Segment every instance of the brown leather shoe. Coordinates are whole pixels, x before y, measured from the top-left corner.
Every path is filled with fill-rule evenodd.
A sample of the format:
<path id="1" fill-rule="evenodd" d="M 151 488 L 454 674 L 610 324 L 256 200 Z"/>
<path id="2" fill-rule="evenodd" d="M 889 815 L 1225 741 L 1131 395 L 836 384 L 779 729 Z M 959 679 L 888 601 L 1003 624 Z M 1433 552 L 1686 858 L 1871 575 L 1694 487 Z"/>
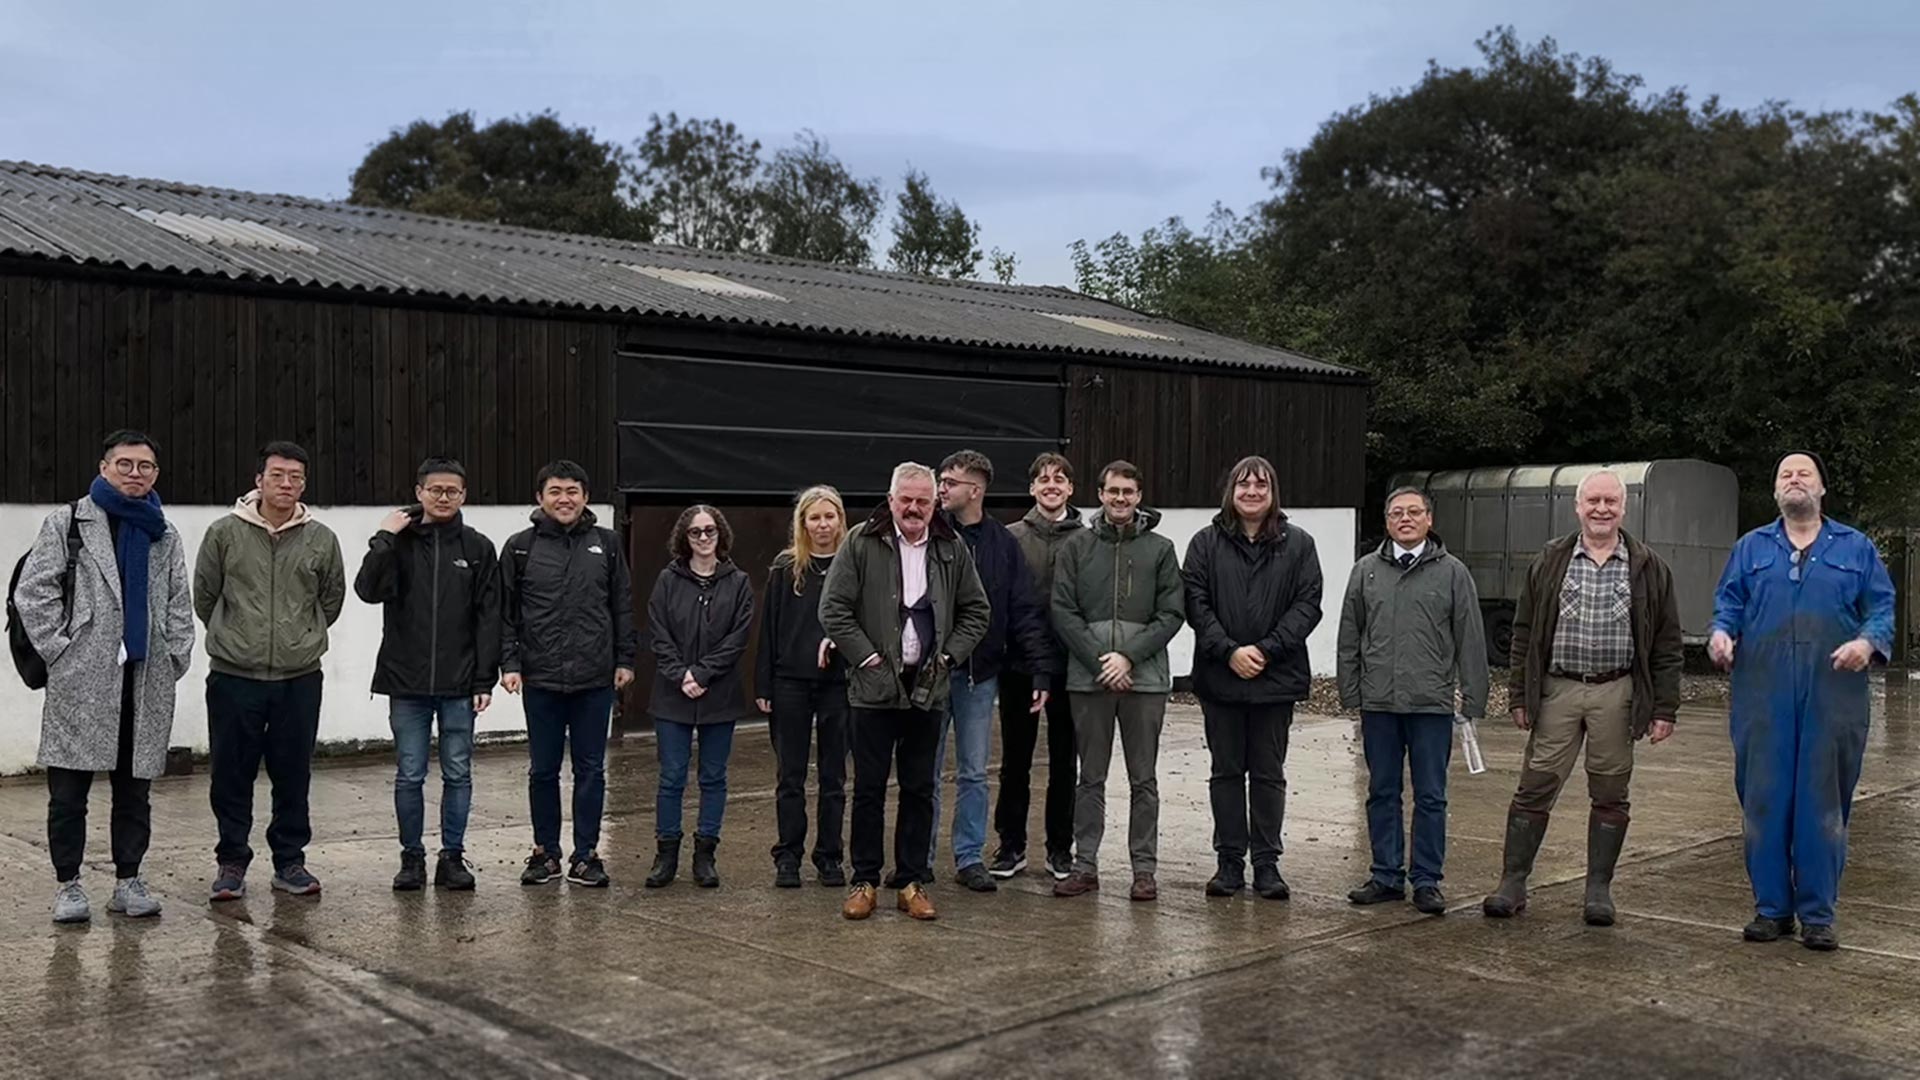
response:
<path id="1" fill-rule="evenodd" d="M 851 920 L 862 920 L 868 918 L 875 909 L 877 901 L 877 891 L 873 884 L 858 884 L 851 889 L 843 906 L 842 913 L 845 918 Z"/>
<path id="2" fill-rule="evenodd" d="M 1136 873 L 1129 894 L 1130 901 L 1157 901 L 1157 885 L 1153 873 Z"/>
<path id="3" fill-rule="evenodd" d="M 1099 885 L 1097 874 L 1077 871 L 1070 872 L 1068 877 L 1055 883 L 1053 894 L 1057 897 L 1074 897 L 1098 891 Z"/>
<path id="4" fill-rule="evenodd" d="M 937 919 L 937 913 L 926 891 L 918 882 L 908 884 L 899 891 L 897 905 L 898 909 L 916 920 L 929 921 Z"/>

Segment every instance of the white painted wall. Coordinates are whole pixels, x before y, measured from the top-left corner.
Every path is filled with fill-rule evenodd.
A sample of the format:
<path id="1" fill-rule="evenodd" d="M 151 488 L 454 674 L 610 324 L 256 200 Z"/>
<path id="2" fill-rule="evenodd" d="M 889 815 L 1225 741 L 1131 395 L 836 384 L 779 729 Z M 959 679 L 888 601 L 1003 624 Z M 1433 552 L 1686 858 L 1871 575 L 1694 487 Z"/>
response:
<path id="1" fill-rule="evenodd" d="M 375 698 L 368 689 L 382 634 L 380 608 L 363 603 L 350 592 L 343 613 L 331 631 L 331 647 L 323 663 L 326 684 L 319 737 L 332 741 L 390 738 L 385 698 Z M 1308 642 L 1314 674 L 1333 675 L 1339 600 L 1351 568 L 1356 520 L 1352 509 L 1288 509 L 1292 522 L 1314 535 L 1326 583 L 1325 617 Z M 0 774 L 18 773 L 33 765 L 39 738 L 42 693 L 27 690 L 11 670 L 0 671 Z M 196 644 L 194 667 L 180 685 L 172 745 L 207 750 L 207 732 L 204 688 L 207 669 L 204 645 Z M 366 549 L 366 542 L 390 507 L 315 508 L 315 515 L 339 536 L 349 585 Z M 0 571 L 10 575 L 14 560 L 28 549 L 52 506 L 5 505 L 0 510 Z M 465 513 L 467 522 L 498 544 L 525 526 L 530 507 L 469 507 Z M 229 511 L 227 507 L 170 506 L 166 512 L 187 543 L 189 568 L 206 527 Z M 1210 523 L 1218 508 L 1164 510 L 1158 531 L 1173 541 L 1182 558 L 1191 537 Z M 501 692 L 479 722 L 480 732 L 525 730 L 519 698 Z M 1193 634 L 1184 627 L 1170 648 L 1173 671 L 1184 674 L 1191 670 Z M 603 523 L 614 519 L 609 506 L 593 507 Z"/>
<path id="2" fill-rule="evenodd" d="M 350 589 L 371 535 L 391 506 L 314 508 L 314 515 L 338 536 L 350 591 L 343 612 L 331 631 L 331 646 L 324 660 L 325 687 L 319 733 L 322 740 L 390 739 L 386 699 L 373 697 L 368 689 L 382 635 L 381 608 L 361 602 Z M 9 665 L 0 675 L 0 774 L 18 773 L 33 765 L 39 741 L 42 692 L 27 690 Z M 181 683 L 171 744 L 207 750 L 207 729 L 204 688 L 208 668 L 203 642 L 196 642 L 194 666 Z M 0 505 L 0 572 L 10 576 L 14 561 L 30 547 L 44 518 L 57 506 Z M 531 506 L 467 507 L 465 520 L 498 545 L 527 525 Z M 230 511 L 227 507 L 169 506 L 166 513 L 187 543 L 189 570 L 207 526 Z M 480 732 L 525 730 L 519 697 L 500 691 L 477 725 Z M 602 523 L 613 521 L 612 508 L 596 504 L 594 511 Z"/>
<path id="3" fill-rule="evenodd" d="M 1325 582 L 1322 605 L 1323 619 L 1307 642 L 1312 672 L 1318 676 L 1332 676 L 1335 672 L 1339 604 L 1355 559 L 1351 556 L 1356 540 L 1356 512 L 1351 509 L 1299 509 L 1285 508 L 1291 523 L 1314 537 Z M 1155 531 L 1173 541 L 1183 561 L 1190 538 L 1211 524 L 1219 507 L 1166 509 L 1153 507 L 1163 515 Z M 1183 627 L 1169 648 L 1171 670 L 1180 676 L 1191 673 L 1194 637 L 1190 628 Z M 1100 511 L 1096 508 L 1085 513 L 1089 520 Z"/>

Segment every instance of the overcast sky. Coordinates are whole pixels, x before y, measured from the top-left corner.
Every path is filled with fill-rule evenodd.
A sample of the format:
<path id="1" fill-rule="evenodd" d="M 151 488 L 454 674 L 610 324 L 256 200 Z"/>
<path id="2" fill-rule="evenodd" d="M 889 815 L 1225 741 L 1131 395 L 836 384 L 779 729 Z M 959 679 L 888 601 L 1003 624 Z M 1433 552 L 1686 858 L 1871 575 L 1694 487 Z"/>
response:
<path id="1" fill-rule="evenodd" d="M 1777 98 L 1808 108 L 1878 108 L 1920 86 L 1920 4 L 1910 0 L 1662 0 L 1471 2 L 1039 0 L 948 3 L 732 3 L 340 2 L 325 5 L 0 2 L 0 157 L 265 191 L 341 198 L 364 151 L 395 125 L 469 108 L 483 119 L 547 109 L 623 144 L 642 134 L 652 111 L 727 118 L 772 149 L 811 127 L 859 174 L 882 177 L 891 195 L 909 161 L 982 223 L 984 244 L 1018 252 L 1023 282 L 1070 283 L 1069 242 L 1140 230 L 1174 213 L 1198 222 L 1216 200 L 1241 209 L 1265 193 L 1259 173 L 1336 111 L 1417 81 L 1429 57 L 1451 66 L 1475 61 L 1474 41 L 1494 24 L 1511 23 L 1527 41 L 1550 34 L 1567 50 L 1606 57 L 1656 87 L 1682 85 L 1739 107 Z"/>

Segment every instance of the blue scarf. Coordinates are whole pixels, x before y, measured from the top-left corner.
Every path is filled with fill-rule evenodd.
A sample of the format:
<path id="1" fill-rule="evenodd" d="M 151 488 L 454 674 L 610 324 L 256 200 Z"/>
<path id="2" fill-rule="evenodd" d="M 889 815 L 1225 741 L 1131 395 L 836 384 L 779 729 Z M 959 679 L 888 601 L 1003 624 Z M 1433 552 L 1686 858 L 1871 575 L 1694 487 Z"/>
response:
<path id="1" fill-rule="evenodd" d="M 97 506 L 120 524 L 115 550 L 123 603 L 123 641 L 129 662 L 147 658 L 149 632 L 149 564 L 151 543 L 165 536 L 167 527 L 158 493 L 150 492 L 144 500 L 134 500 L 122 494 L 103 477 L 95 477 L 90 490 L 90 497 Z"/>

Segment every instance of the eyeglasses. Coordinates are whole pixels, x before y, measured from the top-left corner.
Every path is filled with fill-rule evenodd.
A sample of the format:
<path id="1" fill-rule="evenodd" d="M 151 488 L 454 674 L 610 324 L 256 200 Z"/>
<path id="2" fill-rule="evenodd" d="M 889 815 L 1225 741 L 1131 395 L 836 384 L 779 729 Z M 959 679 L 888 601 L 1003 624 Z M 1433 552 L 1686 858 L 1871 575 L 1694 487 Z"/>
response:
<path id="1" fill-rule="evenodd" d="M 450 501 L 464 497 L 465 493 L 464 489 L 445 487 L 432 487 L 424 489 L 425 493 L 434 499 Z"/>
<path id="2" fill-rule="evenodd" d="M 152 476 L 157 474 L 159 466 L 155 461 L 128 459 L 123 458 L 114 460 L 112 464 L 116 472 L 122 476 L 132 476 L 137 474 L 141 476 Z"/>
<path id="3" fill-rule="evenodd" d="M 1388 512 L 1387 517 L 1389 521 L 1396 521 L 1409 520 L 1424 517 L 1428 514 L 1423 507 L 1413 509 L 1398 509 Z"/>
<path id="4" fill-rule="evenodd" d="M 689 539 L 699 539 L 716 538 L 719 534 L 718 526 L 705 526 L 703 527 L 692 527 L 688 529 L 686 534 Z"/>
<path id="5" fill-rule="evenodd" d="M 1807 560 L 1807 551 L 1803 549 L 1795 549 L 1790 556 L 1791 566 L 1789 573 L 1789 580 L 1797 584 L 1801 582 L 1803 565 Z"/>
<path id="6" fill-rule="evenodd" d="M 1123 489 L 1112 487 L 1101 489 L 1106 496 L 1119 500 L 1127 500 L 1138 499 L 1140 492 L 1136 489 Z"/>
<path id="7" fill-rule="evenodd" d="M 937 487 L 943 490 L 953 487 L 960 486 L 965 486 L 980 487 L 979 483 L 973 481 L 957 478 L 941 477 L 937 482 Z"/>

